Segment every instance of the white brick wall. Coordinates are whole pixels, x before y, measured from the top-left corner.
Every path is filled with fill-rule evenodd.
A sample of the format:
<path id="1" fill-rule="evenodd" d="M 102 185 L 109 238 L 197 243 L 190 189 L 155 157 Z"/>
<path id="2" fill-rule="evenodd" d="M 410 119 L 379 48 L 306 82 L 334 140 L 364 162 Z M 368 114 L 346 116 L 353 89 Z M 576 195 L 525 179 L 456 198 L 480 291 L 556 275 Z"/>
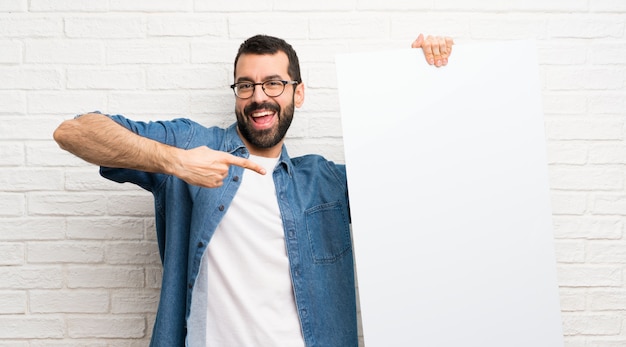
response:
<path id="1" fill-rule="evenodd" d="M 226 86 L 232 82 L 232 59 L 241 40 L 260 32 L 287 38 L 299 52 L 308 97 L 288 136 L 292 155 L 315 152 L 341 162 L 343 157 L 334 63 L 334 54 L 354 50 L 407 47 L 419 32 L 451 35 L 458 43 L 491 40 L 536 39 L 539 46 L 557 258 L 566 347 L 626 347 L 626 242 L 623 235 L 626 218 L 626 3 L 622 0 L 522 0 L 516 1 L 442 0 L 437 1 L 393 0 L 298 1 L 284 0 L 134 0 L 1 0 L 0 5 L 0 346 L 147 346 L 158 299 L 160 275 L 150 195 L 135 187 L 107 182 L 98 176 L 97 169 L 58 149 L 50 136 L 59 123 L 75 114 L 94 110 L 124 114 L 141 120 L 187 116 L 209 125 L 228 125 L 232 120 L 233 96 Z"/>

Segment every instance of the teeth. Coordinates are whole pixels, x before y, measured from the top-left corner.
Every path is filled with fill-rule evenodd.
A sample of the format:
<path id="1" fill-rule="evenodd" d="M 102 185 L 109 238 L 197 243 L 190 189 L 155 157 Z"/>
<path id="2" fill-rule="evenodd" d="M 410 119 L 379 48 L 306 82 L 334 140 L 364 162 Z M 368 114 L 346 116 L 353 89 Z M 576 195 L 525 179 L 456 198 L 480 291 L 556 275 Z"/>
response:
<path id="1" fill-rule="evenodd" d="M 263 112 L 255 113 L 251 116 L 255 117 L 259 117 L 268 116 L 273 114 L 273 112 L 267 111 Z"/>

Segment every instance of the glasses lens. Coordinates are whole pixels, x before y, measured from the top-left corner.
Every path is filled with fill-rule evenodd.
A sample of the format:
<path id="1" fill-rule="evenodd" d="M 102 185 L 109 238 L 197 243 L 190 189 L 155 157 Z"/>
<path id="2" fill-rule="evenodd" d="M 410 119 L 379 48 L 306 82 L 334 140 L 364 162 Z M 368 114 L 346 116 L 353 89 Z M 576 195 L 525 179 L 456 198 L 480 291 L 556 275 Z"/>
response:
<path id="1" fill-rule="evenodd" d="M 283 91 L 285 86 L 282 81 L 278 80 L 275 80 L 271 81 L 267 81 L 263 83 L 263 89 L 266 94 L 271 97 L 275 97 L 281 95 Z"/>
<path id="2" fill-rule="evenodd" d="M 241 98 L 247 98 L 251 97 L 254 91 L 254 84 L 250 83 L 238 83 L 237 85 L 236 83 L 234 90 L 237 96 Z"/>

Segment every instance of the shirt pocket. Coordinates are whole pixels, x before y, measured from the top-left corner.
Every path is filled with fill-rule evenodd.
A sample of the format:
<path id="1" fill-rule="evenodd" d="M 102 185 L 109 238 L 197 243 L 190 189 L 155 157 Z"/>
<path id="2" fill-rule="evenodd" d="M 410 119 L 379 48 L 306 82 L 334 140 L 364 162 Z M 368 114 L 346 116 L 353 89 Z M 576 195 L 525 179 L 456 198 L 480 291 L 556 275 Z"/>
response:
<path id="1" fill-rule="evenodd" d="M 320 205 L 310 208 L 305 211 L 306 230 L 308 235 L 311 252 L 314 263 L 333 263 L 351 250 L 351 241 L 348 217 L 340 202 L 338 201 Z"/>

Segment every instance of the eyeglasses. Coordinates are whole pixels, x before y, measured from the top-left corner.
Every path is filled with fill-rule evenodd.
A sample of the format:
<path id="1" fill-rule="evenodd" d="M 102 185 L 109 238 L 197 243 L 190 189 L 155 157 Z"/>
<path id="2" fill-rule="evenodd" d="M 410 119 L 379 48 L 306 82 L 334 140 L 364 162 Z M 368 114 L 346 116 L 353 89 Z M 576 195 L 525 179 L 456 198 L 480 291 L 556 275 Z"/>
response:
<path id="1" fill-rule="evenodd" d="M 241 82 L 235 83 L 230 86 L 233 90 L 236 96 L 241 99 L 247 99 L 253 96 L 257 85 L 261 85 L 262 89 L 267 96 L 272 97 L 277 97 L 281 95 L 284 91 L 286 85 L 296 85 L 300 83 L 297 81 L 273 80 L 268 80 L 268 81 L 256 83 L 248 82 Z"/>

